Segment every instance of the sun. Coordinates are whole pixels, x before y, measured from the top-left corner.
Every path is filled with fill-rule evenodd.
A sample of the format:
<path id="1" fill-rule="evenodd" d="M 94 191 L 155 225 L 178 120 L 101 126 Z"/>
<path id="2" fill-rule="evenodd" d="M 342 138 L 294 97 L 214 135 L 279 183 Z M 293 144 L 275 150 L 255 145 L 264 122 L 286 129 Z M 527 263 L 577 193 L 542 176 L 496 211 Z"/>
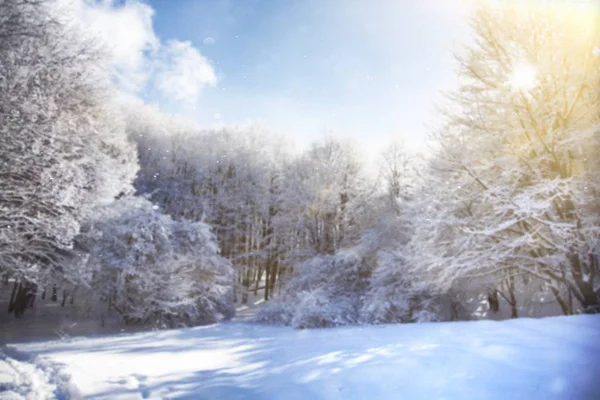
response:
<path id="1" fill-rule="evenodd" d="M 517 89 L 530 89 L 536 86 L 537 83 L 536 78 L 537 72 L 534 66 L 530 64 L 526 63 L 517 63 L 514 67 L 510 76 L 508 82 L 511 86 Z"/>

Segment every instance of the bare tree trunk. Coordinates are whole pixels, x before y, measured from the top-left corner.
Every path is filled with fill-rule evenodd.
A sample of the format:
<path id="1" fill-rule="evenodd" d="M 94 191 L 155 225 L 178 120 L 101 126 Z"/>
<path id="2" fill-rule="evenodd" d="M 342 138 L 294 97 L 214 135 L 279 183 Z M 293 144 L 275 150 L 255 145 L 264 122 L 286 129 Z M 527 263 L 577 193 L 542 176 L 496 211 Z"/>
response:
<path id="1" fill-rule="evenodd" d="M 38 287 L 37 285 L 33 285 L 32 289 L 31 290 L 31 294 L 30 301 L 28 306 L 29 308 L 33 308 L 34 307 L 34 303 L 37 295 Z"/>
<path id="2" fill-rule="evenodd" d="M 510 302 L 511 310 L 511 318 L 518 318 L 518 312 L 517 303 L 514 296 L 514 292 L 510 291 L 512 292 L 509 292 L 509 295 L 511 299 L 511 304 Z"/>
<path id="3" fill-rule="evenodd" d="M 276 281 L 278 274 L 278 266 L 276 260 L 271 260 L 272 268 L 271 277 L 270 281 L 266 282 L 265 281 L 265 286 L 269 285 L 270 289 L 271 296 L 273 296 Z"/>
<path id="4" fill-rule="evenodd" d="M 269 291 L 269 287 L 268 283 L 270 279 L 270 273 L 271 275 L 270 266 L 268 262 L 267 263 L 265 267 L 265 281 L 264 300 L 267 301 L 268 301 L 270 292 Z"/>
<path id="5" fill-rule="evenodd" d="M 263 269 L 259 266 L 254 289 L 254 296 L 256 297 L 258 293 L 259 285 L 262 278 L 263 273 Z"/>
<path id="6" fill-rule="evenodd" d="M 582 261 L 578 254 L 574 253 L 569 255 L 573 279 L 581 295 L 581 299 L 580 302 L 584 312 L 600 312 L 600 300 L 594 288 L 596 268 L 598 268 L 596 260 L 593 254 L 590 254 L 588 269 L 589 270 L 587 279 L 584 279 L 584 265 L 585 261 Z"/>
<path id="7" fill-rule="evenodd" d="M 31 297 L 29 286 L 28 284 L 20 284 L 19 286 L 13 306 L 15 318 L 19 318 L 22 314 L 23 315 L 30 301 L 30 295 Z"/>
<path id="8" fill-rule="evenodd" d="M 242 304 L 246 304 L 248 300 L 249 283 L 249 279 L 250 273 L 249 268 L 246 268 L 244 272 L 244 276 L 243 283 L 244 290 L 242 294 Z"/>
<path id="9" fill-rule="evenodd" d="M 553 286 L 550 287 L 550 288 L 560 307 L 564 315 L 571 315 L 569 307 L 566 301 L 561 297 L 559 292 L 558 289 Z"/>
<path id="10" fill-rule="evenodd" d="M 487 298 L 490 310 L 494 312 L 498 312 L 499 310 L 499 304 L 498 291 L 495 289 L 488 292 L 488 296 Z"/>
<path id="11" fill-rule="evenodd" d="M 508 301 L 510 305 L 511 309 L 511 318 L 518 318 L 518 312 L 517 301 L 515 293 L 515 285 L 514 276 L 513 276 L 511 271 L 509 269 L 509 277 L 508 275 L 507 279 L 508 297 L 509 295 Z"/>
<path id="12" fill-rule="evenodd" d="M 238 301 L 238 283 L 236 278 L 234 276 L 233 283 L 233 299 L 234 303 L 237 303 Z M 237 276 L 237 273 L 236 274 Z"/>
<path id="13" fill-rule="evenodd" d="M 21 285 L 19 284 L 18 284 L 16 280 L 15 280 L 11 294 L 11 295 L 8 308 L 8 312 L 9 314 L 13 312 L 14 308 L 15 298 L 18 288 Z"/>

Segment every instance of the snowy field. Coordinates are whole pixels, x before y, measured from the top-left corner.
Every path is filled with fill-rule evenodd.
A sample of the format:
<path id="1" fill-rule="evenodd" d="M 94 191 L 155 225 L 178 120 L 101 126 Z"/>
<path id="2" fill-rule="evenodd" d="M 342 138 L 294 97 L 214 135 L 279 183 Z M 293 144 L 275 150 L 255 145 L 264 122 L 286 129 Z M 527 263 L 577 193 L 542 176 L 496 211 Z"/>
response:
<path id="1" fill-rule="evenodd" d="M 188 329 L 44 342 L 9 345 L 8 352 L 23 352 L 39 356 L 34 360 L 44 372 L 51 365 L 63 365 L 62 372 L 72 376 L 71 382 L 86 399 L 370 399 L 600 399 L 600 316 L 583 315 L 535 320 L 525 319 L 496 322 L 490 321 L 399 325 L 296 331 L 289 328 L 267 327 L 238 322 Z M 35 369 L 32 363 L 11 368 Z M 5 361 L 3 376 L 6 382 L 8 374 Z M 38 382 L 42 389 L 51 387 Z M 64 381 L 58 388 L 65 391 Z"/>

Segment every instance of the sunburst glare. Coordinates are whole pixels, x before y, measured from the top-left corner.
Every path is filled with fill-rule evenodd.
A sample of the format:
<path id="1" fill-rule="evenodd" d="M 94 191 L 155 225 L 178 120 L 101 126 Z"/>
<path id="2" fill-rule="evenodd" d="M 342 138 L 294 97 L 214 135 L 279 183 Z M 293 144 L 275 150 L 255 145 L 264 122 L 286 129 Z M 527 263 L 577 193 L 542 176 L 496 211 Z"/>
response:
<path id="1" fill-rule="evenodd" d="M 524 89 L 526 90 L 535 87 L 537 80 L 536 81 L 537 72 L 534 66 L 528 63 L 517 63 L 514 67 L 509 79 L 508 83 L 513 87 L 517 89 Z"/>

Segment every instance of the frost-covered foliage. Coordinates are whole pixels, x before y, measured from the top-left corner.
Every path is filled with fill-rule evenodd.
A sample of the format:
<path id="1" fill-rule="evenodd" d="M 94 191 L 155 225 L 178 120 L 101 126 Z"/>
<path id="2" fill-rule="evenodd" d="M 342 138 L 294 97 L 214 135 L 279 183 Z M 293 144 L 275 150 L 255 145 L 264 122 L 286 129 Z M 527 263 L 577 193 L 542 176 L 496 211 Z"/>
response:
<path id="1" fill-rule="evenodd" d="M 332 255 L 321 255 L 308 259 L 297 266 L 279 296 L 261 308 L 255 318 L 256 322 L 289 325 L 299 328 L 327 327 L 363 323 L 418 322 L 457 319 L 451 304 L 458 308 L 458 302 L 452 302 L 450 296 L 445 296 L 429 287 L 428 281 L 419 281 L 399 251 L 407 239 L 402 230 L 403 226 L 392 213 L 364 235 L 356 246 L 339 251 Z"/>
<path id="2" fill-rule="evenodd" d="M 307 260 L 296 267 L 294 274 L 284 288 L 282 294 L 258 312 L 255 321 L 267 323 L 289 324 L 297 328 L 327 327 L 352 324 L 357 323 L 359 319 L 360 299 L 368 286 L 370 271 L 370 267 L 365 259 L 355 251 L 349 250 L 343 250 L 333 255 L 322 255 Z"/>
<path id="3" fill-rule="evenodd" d="M 217 129 L 202 130 L 192 124 L 158 113 L 146 107 L 131 107 L 128 111 L 128 130 L 131 138 L 137 142 L 142 170 L 136 181 L 137 192 L 150 194 L 152 200 L 174 218 L 183 218 L 206 221 L 213 227 L 219 239 L 223 255 L 233 263 L 241 286 L 250 289 L 251 281 L 255 291 L 264 279 L 266 300 L 275 289 L 277 280 L 290 266 L 320 254 L 332 254 L 337 250 L 352 245 L 359 238 L 371 215 L 373 194 L 376 183 L 369 181 L 356 144 L 349 141 L 329 139 L 314 144 L 306 151 L 293 156 L 282 139 L 274 136 L 260 126 L 227 126 Z"/>
<path id="4" fill-rule="evenodd" d="M 352 141 L 328 138 L 315 143 L 304 153 L 286 165 L 280 203 L 281 209 L 275 223 L 287 238 L 283 245 L 289 262 L 297 263 L 320 254 L 332 254 L 341 249 L 354 245 L 372 222 L 374 208 L 376 182 L 367 174 L 358 144 Z"/>
<path id="5" fill-rule="evenodd" d="M 193 124 L 162 114 L 148 107 L 128 107 L 128 131 L 131 138 L 137 142 L 142 170 L 135 182 L 138 193 L 146 194 L 168 214 L 177 219 L 203 220 L 210 224 L 217 235 L 223 256 L 231 261 L 237 272 L 239 282 L 247 288 L 250 284 L 250 277 L 259 282 L 264 275 L 267 285 L 264 297 L 268 297 L 278 275 L 279 259 L 275 240 L 274 219 L 279 210 L 278 202 L 282 178 L 280 165 L 283 161 L 285 150 L 281 140 L 258 126 L 228 126 L 217 129 L 203 130 Z"/>
<path id="6" fill-rule="evenodd" d="M 394 252 L 383 250 L 374 253 L 366 252 L 360 245 L 352 250 L 342 250 L 333 255 L 325 255 L 312 258 L 298 265 L 279 296 L 259 309 L 255 318 L 257 322 L 272 324 L 290 325 L 297 328 L 309 328 L 326 327 L 364 323 L 374 324 L 385 323 L 437 321 L 459 318 L 455 309 L 460 306 L 457 301 L 453 302 L 450 296 L 443 296 L 430 290 L 426 282 L 415 281 L 401 256 Z"/>
<path id="7" fill-rule="evenodd" d="M 78 233 L 81 220 L 90 216 L 95 206 L 111 200 L 120 193 L 132 191 L 131 182 L 137 170 L 134 147 L 129 144 L 122 124 L 109 105 L 110 83 L 102 71 L 103 60 L 94 43 L 83 39 L 87 36 L 62 19 L 53 0 L 1 0 L 0 5 L 0 237 L 0 272 L 30 284 L 66 277 L 65 265 L 71 256 L 73 238 Z M 68 279 L 77 280 L 77 274 L 71 274 Z"/>
<path id="8" fill-rule="evenodd" d="M 318 236 L 308 243 L 296 242 L 297 247 L 292 254 L 296 258 L 301 258 L 303 251 L 313 254 L 332 250 L 319 246 L 320 240 L 330 241 L 334 248 L 340 245 L 339 239 L 352 245 L 331 254 L 318 254 L 294 265 L 294 271 L 283 287 L 279 296 L 259 309 L 255 318 L 256 322 L 289 325 L 299 328 L 323 327 L 363 323 L 418 322 L 450 319 L 454 318 L 443 305 L 442 295 L 437 291 L 431 291 L 427 281 L 418 280 L 402 254 L 410 236 L 410 213 L 407 209 L 407 204 L 414 190 L 412 186 L 414 171 L 407 165 L 407 155 L 401 147 L 393 146 L 384 154 L 383 179 L 383 189 L 378 196 L 367 191 L 360 195 L 367 188 L 358 170 L 347 190 L 355 194 L 349 197 L 355 204 L 348 203 L 346 208 L 335 205 L 341 190 L 334 166 L 330 172 L 321 165 L 323 181 L 303 189 L 308 193 L 317 194 L 316 188 L 330 188 L 334 193 L 326 192 L 315 197 L 324 202 L 312 211 L 313 221 L 309 218 L 312 214 L 293 214 L 288 217 L 304 219 L 303 226 L 315 231 Z M 341 236 L 338 218 L 353 218 L 360 228 L 361 236 L 356 240 L 355 233 Z M 321 219 L 328 208 L 336 216 L 328 222 Z M 328 237 L 324 223 L 333 223 L 331 233 Z M 346 165 L 333 160 L 330 165 Z M 309 179 L 311 175 L 307 172 L 301 172 Z M 335 151 L 336 145 L 330 144 L 323 147 L 332 146 Z"/>
<path id="9" fill-rule="evenodd" d="M 511 305 L 513 318 L 518 316 L 517 294 L 533 282 L 542 282 L 541 290 L 551 290 L 564 313 L 598 309 L 600 302 L 600 109 L 600 58 L 593 54 L 600 41 L 597 7 L 545 7 L 520 4 L 495 3 L 478 9 L 473 18 L 475 42 L 459 56 L 461 87 L 451 95 L 437 139 L 437 149 L 429 169 L 423 174 L 427 179 L 421 195 L 425 200 L 415 207 L 415 228 L 411 243 L 410 262 L 435 285 L 444 290 L 468 281 L 481 280 L 489 289 L 491 303 L 499 295 Z"/>
<path id="10" fill-rule="evenodd" d="M 125 197 L 106 209 L 102 217 L 86 226 L 80 238 L 81 243 L 90 253 L 88 267 L 92 275 L 91 286 L 95 294 L 108 303 L 108 308 L 113 309 L 128 321 L 146 323 L 159 321 L 170 324 L 182 322 L 192 324 L 208 323 L 233 316 L 234 312 L 231 289 L 233 276 L 229 262 L 221 257 L 215 237 L 203 222 L 176 221 L 158 211 L 148 200 L 138 197 Z"/>
<path id="11" fill-rule="evenodd" d="M 404 257 L 398 251 L 382 251 L 378 253 L 377 268 L 371 277 L 369 290 L 366 294 L 361 311 L 361 320 L 366 323 L 376 323 L 421 322 L 434 321 L 442 319 L 440 297 L 435 296 L 427 290 L 426 283 L 420 282 L 411 274 Z"/>

